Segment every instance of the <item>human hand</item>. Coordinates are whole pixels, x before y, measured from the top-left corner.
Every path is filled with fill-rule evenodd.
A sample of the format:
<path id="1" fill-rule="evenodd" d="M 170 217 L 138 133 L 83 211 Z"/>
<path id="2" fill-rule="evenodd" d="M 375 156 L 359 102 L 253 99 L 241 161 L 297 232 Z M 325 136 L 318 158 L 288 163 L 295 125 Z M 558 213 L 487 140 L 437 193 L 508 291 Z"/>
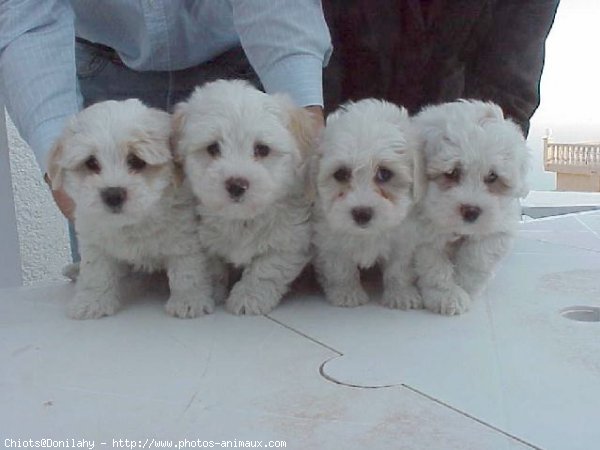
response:
<path id="1" fill-rule="evenodd" d="M 322 106 L 314 105 L 312 106 L 306 106 L 305 109 L 309 111 L 313 116 L 315 119 L 315 121 L 319 130 L 324 127 L 325 122 L 324 119 L 324 115 Z"/>

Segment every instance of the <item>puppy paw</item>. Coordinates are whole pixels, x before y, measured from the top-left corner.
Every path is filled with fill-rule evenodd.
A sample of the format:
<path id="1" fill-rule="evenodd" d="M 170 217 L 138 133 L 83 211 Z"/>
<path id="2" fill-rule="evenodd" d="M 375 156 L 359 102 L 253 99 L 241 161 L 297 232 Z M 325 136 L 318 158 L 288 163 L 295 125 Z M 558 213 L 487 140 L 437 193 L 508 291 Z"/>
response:
<path id="1" fill-rule="evenodd" d="M 268 313 L 276 307 L 280 301 L 281 297 L 264 289 L 256 289 L 239 282 L 232 288 L 230 295 L 226 300 L 226 309 L 230 312 L 237 315 L 260 315 Z"/>
<path id="2" fill-rule="evenodd" d="M 468 293 L 472 297 L 479 295 L 485 288 L 486 282 L 490 275 L 475 274 L 471 275 L 463 273 L 457 275 L 456 279 L 456 283 Z"/>
<path id="3" fill-rule="evenodd" d="M 335 306 L 346 307 L 354 307 L 363 305 L 369 302 L 369 298 L 366 292 L 361 288 L 341 288 L 337 289 L 329 289 L 326 293 L 328 301 Z"/>
<path id="4" fill-rule="evenodd" d="M 413 309 L 423 309 L 423 300 L 421 294 L 415 286 L 406 286 L 399 290 L 393 290 L 387 289 L 385 290 L 381 299 L 381 304 L 389 308 L 406 310 Z"/>
<path id="5" fill-rule="evenodd" d="M 431 289 L 424 290 L 422 294 L 424 303 L 426 308 L 433 312 L 448 316 L 461 314 L 467 311 L 470 307 L 471 299 L 469 295 L 465 290 L 458 286 L 455 286 L 448 289 L 441 290 Z"/>
<path id="6" fill-rule="evenodd" d="M 106 316 L 110 316 L 115 314 L 119 307 L 119 302 L 117 298 L 103 297 L 99 297 L 95 295 L 90 295 L 86 293 L 78 293 L 71 302 L 68 307 L 67 313 L 70 318 L 79 320 L 92 319 L 97 319 Z"/>
<path id="7" fill-rule="evenodd" d="M 174 317 L 183 318 L 192 318 L 212 313 L 214 310 L 214 301 L 210 298 L 194 294 L 186 293 L 188 294 L 172 294 L 165 306 L 165 309 L 168 314 Z"/>
<path id="8" fill-rule="evenodd" d="M 69 278 L 72 282 L 76 282 L 79 275 L 80 269 L 80 263 L 78 262 L 74 262 L 76 263 L 72 263 L 65 265 L 61 271 L 61 272 L 64 277 Z"/>

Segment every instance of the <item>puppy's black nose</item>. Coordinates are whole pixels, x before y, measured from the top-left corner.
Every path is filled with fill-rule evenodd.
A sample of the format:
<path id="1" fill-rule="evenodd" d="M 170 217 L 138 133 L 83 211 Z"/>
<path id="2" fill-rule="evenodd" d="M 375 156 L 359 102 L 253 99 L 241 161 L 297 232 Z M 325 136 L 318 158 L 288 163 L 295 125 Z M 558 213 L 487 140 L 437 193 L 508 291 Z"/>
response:
<path id="1" fill-rule="evenodd" d="M 351 214 L 356 224 L 360 226 L 364 226 L 368 224 L 372 218 L 373 214 L 373 209 L 369 207 L 356 207 L 351 210 Z"/>
<path id="2" fill-rule="evenodd" d="M 473 223 L 477 220 L 481 213 L 481 208 L 476 206 L 468 205 L 460 205 L 460 213 L 462 216 L 464 221 L 469 223 Z"/>
<path id="3" fill-rule="evenodd" d="M 241 178 L 230 178 L 225 181 L 225 187 L 229 194 L 232 199 L 238 199 L 244 195 L 249 186 L 248 180 Z"/>
<path id="4" fill-rule="evenodd" d="M 104 203 L 114 212 L 119 212 L 122 208 L 122 206 L 126 199 L 127 192 L 124 188 L 118 187 L 111 187 L 101 190 L 101 197 Z"/>

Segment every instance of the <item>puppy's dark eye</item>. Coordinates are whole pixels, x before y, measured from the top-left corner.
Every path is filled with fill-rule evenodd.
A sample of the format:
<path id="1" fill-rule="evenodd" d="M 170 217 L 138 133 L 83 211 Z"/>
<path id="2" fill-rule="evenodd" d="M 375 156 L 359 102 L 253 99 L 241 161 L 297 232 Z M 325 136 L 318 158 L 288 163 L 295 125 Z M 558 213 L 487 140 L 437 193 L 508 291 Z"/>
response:
<path id="1" fill-rule="evenodd" d="M 127 164 L 130 169 L 134 171 L 140 171 L 144 169 L 147 165 L 147 163 L 136 155 L 132 153 L 128 155 L 127 160 Z"/>
<path id="2" fill-rule="evenodd" d="M 342 168 L 337 169 L 333 174 L 334 179 L 339 182 L 342 183 L 348 182 L 351 178 L 351 170 L 345 167 L 340 167 Z"/>
<path id="3" fill-rule="evenodd" d="M 456 168 L 452 170 L 452 171 L 444 173 L 444 177 L 449 181 L 454 182 L 458 182 L 460 179 L 461 173 L 459 168 Z"/>
<path id="4" fill-rule="evenodd" d="M 100 173 L 101 169 L 100 165 L 98 161 L 95 156 L 90 156 L 83 164 L 87 167 L 86 168 L 95 173 Z"/>
<path id="5" fill-rule="evenodd" d="M 384 167 L 379 167 L 375 175 L 375 181 L 379 183 L 384 183 L 388 181 L 393 177 L 394 173 L 390 170 Z"/>
<path id="6" fill-rule="evenodd" d="M 484 178 L 484 182 L 487 184 L 493 184 L 498 179 L 498 175 L 493 171 L 490 171 L 486 177 Z"/>
<path id="7" fill-rule="evenodd" d="M 214 142 L 212 143 L 206 147 L 206 150 L 209 155 L 213 157 L 217 157 L 221 154 L 220 146 L 218 142 Z"/>
<path id="8" fill-rule="evenodd" d="M 269 146 L 262 144 L 259 143 L 254 146 L 254 156 L 258 158 L 262 158 L 266 157 L 270 154 L 271 150 Z"/>

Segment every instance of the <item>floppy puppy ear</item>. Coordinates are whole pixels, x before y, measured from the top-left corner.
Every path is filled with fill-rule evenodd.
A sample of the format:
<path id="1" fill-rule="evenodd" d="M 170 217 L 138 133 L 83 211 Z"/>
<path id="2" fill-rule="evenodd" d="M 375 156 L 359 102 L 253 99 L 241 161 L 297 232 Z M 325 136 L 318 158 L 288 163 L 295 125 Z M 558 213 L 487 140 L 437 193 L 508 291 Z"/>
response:
<path id="1" fill-rule="evenodd" d="M 314 154 L 320 129 L 316 117 L 310 112 L 303 108 L 297 108 L 291 112 L 290 117 L 289 128 L 298 143 L 300 150 L 302 159 L 305 160 L 309 159 Z"/>
<path id="2" fill-rule="evenodd" d="M 500 106 L 494 103 L 490 102 L 476 102 L 479 106 L 479 123 L 482 125 L 489 121 L 495 121 L 493 120 L 502 121 L 505 119 L 503 111 Z"/>
<path id="3" fill-rule="evenodd" d="M 316 150 L 318 146 L 318 137 L 320 134 L 320 128 L 316 118 L 307 110 L 303 108 L 296 108 L 290 112 L 290 120 L 288 127 L 297 141 L 300 152 L 300 162 L 296 170 L 304 180 L 304 196 L 312 202 L 316 196 L 316 174 L 313 174 L 317 167 L 317 163 L 320 158 L 317 154 Z"/>
<path id="4" fill-rule="evenodd" d="M 381 101 L 381 108 L 384 113 L 384 118 L 398 128 L 405 137 L 408 147 L 412 152 L 413 183 L 412 190 L 413 201 L 417 202 L 424 196 L 427 185 L 425 170 L 425 140 L 418 131 L 417 127 L 405 108 L 385 101 Z"/>
<path id="5" fill-rule="evenodd" d="M 309 200 L 311 203 L 316 199 L 317 193 L 317 182 L 319 170 L 319 166 L 321 158 L 321 152 L 316 152 L 308 158 L 305 165 L 304 186 L 304 192 L 305 198 Z"/>
<path id="6" fill-rule="evenodd" d="M 129 143 L 135 153 L 150 165 L 161 165 L 167 163 L 173 159 L 169 147 L 170 125 L 170 115 L 166 112 L 155 109 L 149 109 L 142 127 L 137 130 L 131 142 Z"/>
<path id="7" fill-rule="evenodd" d="M 424 150 L 425 142 L 422 138 L 417 138 L 417 144 L 413 153 L 413 188 L 412 186 L 413 199 L 415 203 L 419 202 L 425 195 L 427 188 L 426 166 L 425 159 L 425 152 Z"/>
<path id="8" fill-rule="evenodd" d="M 276 94 L 273 96 L 283 111 L 285 124 L 296 142 L 299 150 L 299 156 L 296 167 L 296 173 L 303 181 L 305 197 L 312 201 L 316 195 L 315 180 L 311 173 L 316 160 L 318 160 L 316 151 L 320 135 L 321 127 L 312 113 L 306 109 L 301 107 L 296 107 L 288 97 L 284 95 Z"/>
<path id="9" fill-rule="evenodd" d="M 179 147 L 186 119 L 187 103 L 182 102 L 177 105 L 171 118 L 171 127 L 169 141 L 169 147 L 173 158 L 176 163 L 181 163 L 183 158 Z"/>
<path id="10" fill-rule="evenodd" d="M 180 163 L 175 162 L 173 166 L 173 175 L 172 182 L 175 187 L 180 187 L 183 182 L 185 178 L 184 170 Z"/>
<path id="11" fill-rule="evenodd" d="M 61 164 L 61 160 L 64 152 L 65 139 L 62 135 L 55 143 L 50 151 L 48 158 L 47 170 L 47 174 L 50 181 L 50 186 L 52 190 L 59 190 L 62 186 L 64 169 Z"/>
<path id="12" fill-rule="evenodd" d="M 274 98 L 281 108 L 283 112 L 285 124 L 297 143 L 300 153 L 301 165 L 304 161 L 308 160 L 315 150 L 317 139 L 319 135 L 320 129 L 317 119 L 311 112 L 304 108 L 295 106 L 292 102 L 290 98 L 285 95 L 279 94 L 273 94 Z"/>
<path id="13" fill-rule="evenodd" d="M 530 187 L 528 177 L 531 167 L 531 152 L 529 147 L 527 146 L 526 139 L 523 135 L 521 128 L 511 118 L 506 118 L 501 122 L 502 131 L 506 133 L 511 133 L 515 140 L 513 146 L 510 157 L 513 162 L 514 185 L 511 190 L 511 192 L 515 198 L 525 198 L 529 193 Z"/>
<path id="14" fill-rule="evenodd" d="M 525 198 L 529 194 L 530 188 L 527 178 L 530 170 L 531 161 L 531 157 L 529 149 L 524 143 L 521 148 L 517 149 L 516 155 L 518 167 L 518 174 L 519 178 L 516 191 L 516 195 L 520 198 Z"/>

